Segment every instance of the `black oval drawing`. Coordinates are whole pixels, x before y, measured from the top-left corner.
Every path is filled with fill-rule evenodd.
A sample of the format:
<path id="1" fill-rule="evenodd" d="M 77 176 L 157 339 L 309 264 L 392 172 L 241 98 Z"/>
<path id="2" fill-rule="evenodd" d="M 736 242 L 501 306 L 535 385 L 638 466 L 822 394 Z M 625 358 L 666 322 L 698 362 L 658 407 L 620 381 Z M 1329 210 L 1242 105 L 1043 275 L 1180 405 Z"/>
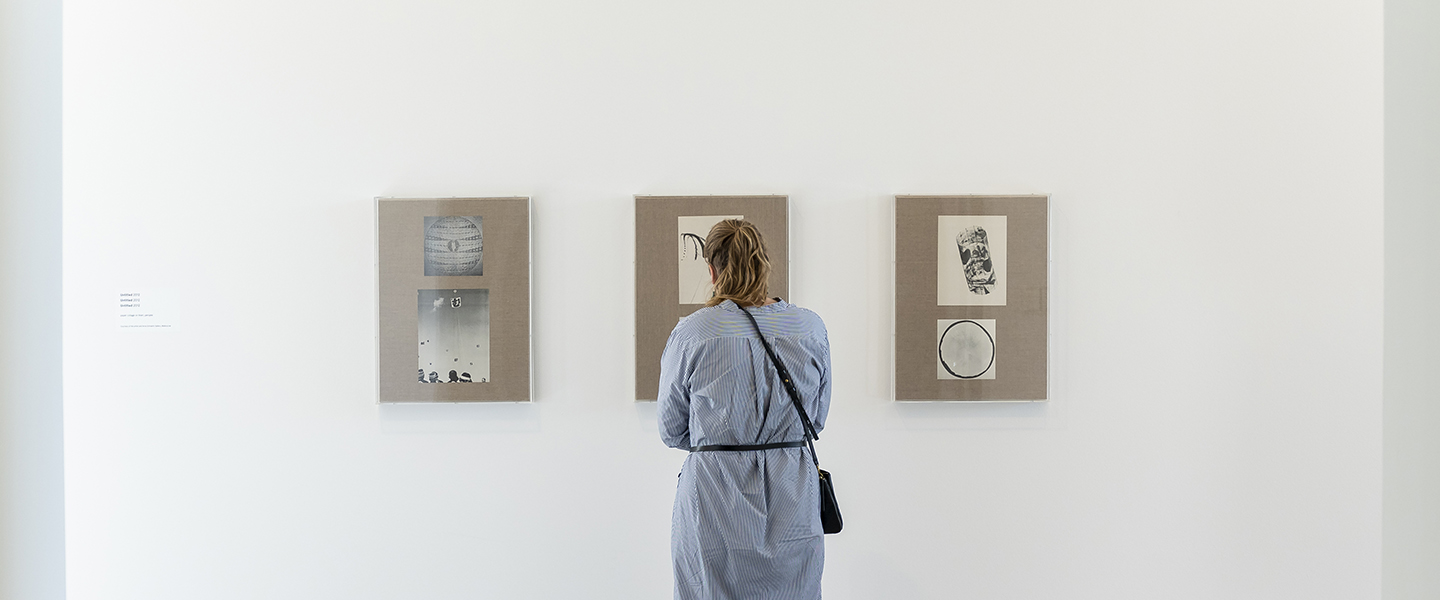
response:
<path id="1" fill-rule="evenodd" d="M 995 359 L 995 342 L 993 336 L 981 325 L 975 321 L 966 319 L 954 322 L 941 334 L 939 343 L 937 345 L 937 355 L 943 368 L 954 377 L 964 379 L 973 379 L 985 374 L 993 367 Z M 958 326 L 966 323 L 970 324 L 984 334 L 990 345 L 990 359 L 985 368 L 972 375 L 963 375 L 952 370 L 949 363 L 946 359 L 943 350 L 946 337 Z M 970 328 L 964 328 L 959 331 L 965 331 Z"/>

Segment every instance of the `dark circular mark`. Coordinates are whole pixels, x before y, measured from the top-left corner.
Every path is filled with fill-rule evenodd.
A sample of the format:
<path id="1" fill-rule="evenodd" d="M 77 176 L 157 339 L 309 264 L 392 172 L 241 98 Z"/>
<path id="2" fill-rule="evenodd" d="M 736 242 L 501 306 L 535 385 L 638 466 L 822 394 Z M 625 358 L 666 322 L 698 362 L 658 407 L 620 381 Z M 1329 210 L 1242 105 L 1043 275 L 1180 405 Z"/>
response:
<path id="1" fill-rule="evenodd" d="M 937 345 L 937 355 L 939 356 L 942 367 L 953 376 L 962 379 L 973 379 L 985 374 L 993 366 L 995 358 L 995 341 L 989 332 L 977 322 L 966 319 L 957 321 L 946 328 L 940 337 L 940 341 Z M 962 375 L 957 373 L 951 369 L 943 354 L 943 345 L 946 337 L 953 328 L 964 323 L 968 323 L 973 325 L 985 334 L 991 346 L 991 355 L 989 363 L 986 367 L 979 372 L 973 375 Z"/>

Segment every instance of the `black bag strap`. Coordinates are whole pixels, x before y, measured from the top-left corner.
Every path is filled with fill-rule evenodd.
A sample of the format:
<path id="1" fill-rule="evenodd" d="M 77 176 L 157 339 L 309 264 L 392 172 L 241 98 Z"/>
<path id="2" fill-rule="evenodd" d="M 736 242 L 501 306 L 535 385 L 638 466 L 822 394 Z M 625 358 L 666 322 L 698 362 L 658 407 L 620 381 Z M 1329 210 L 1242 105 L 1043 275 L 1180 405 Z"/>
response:
<path id="1" fill-rule="evenodd" d="M 812 440 L 818 440 L 818 436 L 808 415 L 804 408 L 794 383 L 788 371 L 769 345 L 754 316 L 746 308 L 737 306 L 751 322 L 769 358 L 776 369 L 786 390 L 801 418 L 807 444 L 810 450 L 814 462 L 818 469 L 818 457 L 815 452 Z"/>

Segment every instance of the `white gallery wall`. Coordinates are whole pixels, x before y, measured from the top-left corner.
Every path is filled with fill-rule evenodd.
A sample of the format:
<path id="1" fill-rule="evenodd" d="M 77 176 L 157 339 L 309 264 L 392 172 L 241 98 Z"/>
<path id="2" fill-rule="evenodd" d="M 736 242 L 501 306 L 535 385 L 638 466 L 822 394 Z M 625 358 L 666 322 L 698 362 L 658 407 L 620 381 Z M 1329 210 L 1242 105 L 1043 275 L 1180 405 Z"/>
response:
<path id="1" fill-rule="evenodd" d="M 1383 16 L 1380 1 L 1159 3 L 1026 1 L 1001 3 L 278 1 L 222 2 L 65 2 L 64 406 L 67 581 L 70 598 L 669 598 L 669 508 L 682 455 L 659 444 L 652 405 L 633 403 L 633 194 L 779 193 L 791 196 L 793 299 L 829 323 L 837 391 L 820 455 L 836 476 L 848 528 L 827 540 L 826 598 L 1379 598 L 1381 583 Z M 1052 196 L 1051 402 L 1034 404 L 897 404 L 890 401 L 894 193 L 1046 193 Z M 536 402 L 527 405 L 377 406 L 375 400 L 374 196 L 532 195 Z M 168 328 L 120 329 L 117 294 L 143 292 Z"/>

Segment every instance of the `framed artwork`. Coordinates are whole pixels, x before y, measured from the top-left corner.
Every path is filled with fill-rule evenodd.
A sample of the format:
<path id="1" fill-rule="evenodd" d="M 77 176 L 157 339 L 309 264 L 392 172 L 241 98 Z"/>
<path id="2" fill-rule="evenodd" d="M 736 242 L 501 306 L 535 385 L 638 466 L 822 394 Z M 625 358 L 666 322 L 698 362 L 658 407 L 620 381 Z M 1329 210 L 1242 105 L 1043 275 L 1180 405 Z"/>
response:
<path id="1" fill-rule="evenodd" d="M 377 230 L 378 400 L 383 403 L 449 402 L 529 402 L 532 397 L 530 254 L 530 198 L 512 198 L 376 199 Z"/>
<path id="2" fill-rule="evenodd" d="M 894 389 L 896 401 L 1039 401 L 1048 399 L 1048 196 L 896 196 Z"/>
<path id="3" fill-rule="evenodd" d="M 788 299 L 788 199 L 785 195 L 767 196 L 635 196 L 636 234 L 635 282 L 636 296 L 636 401 L 654 401 L 658 391 L 661 358 L 669 335 L 680 319 L 700 309 L 713 296 L 708 267 L 704 259 L 704 244 L 710 230 L 717 222 L 733 218 L 744 219 L 756 225 L 765 239 L 772 269 L 768 287 L 770 295 Z"/>

